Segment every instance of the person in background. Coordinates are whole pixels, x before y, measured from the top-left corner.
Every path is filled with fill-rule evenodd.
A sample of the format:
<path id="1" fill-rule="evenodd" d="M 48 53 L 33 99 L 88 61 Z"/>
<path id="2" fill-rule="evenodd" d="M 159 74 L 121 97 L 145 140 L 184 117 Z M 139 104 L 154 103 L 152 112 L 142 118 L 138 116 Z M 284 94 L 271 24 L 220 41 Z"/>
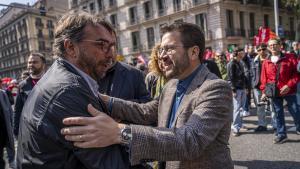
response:
<path id="1" fill-rule="evenodd" d="M 167 81 L 166 77 L 163 71 L 163 66 L 162 61 L 158 59 L 160 45 L 158 43 L 152 50 L 149 63 L 149 72 L 146 76 L 145 81 L 147 88 L 147 89 L 150 93 L 152 98 L 158 98 L 164 86 Z"/>
<path id="2" fill-rule="evenodd" d="M 233 96 L 233 120 L 231 128 L 232 130 L 232 135 L 235 136 L 239 136 L 240 134 L 240 130 L 242 127 L 243 123 L 241 114 L 245 111 L 244 107 L 246 100 L 246 80 L 243 63 L 242 64 L 242 59 L 244 55 L 243 49 L 239 48 L 238 48 L 234 50 L 233 55 L 233 59 L 228 63 L 227 68 L 228 76 L 228 80 L 231 85 L 232 92 Z"/>
<path id="3" fill-rule="evenodd" d="M 150 95 L 146 87 L 145 80 L 143 72 L 132 66 L 122 62 L 117 61 L 117 49 L 113 49 L 113 56 L 111 59 L 111 63 L 109 68 L 103 77 L 98 79 L 99 91 L 100 93 L 115 97 L 133 101 L 140 103 L 144 103 L 150 101 L 151 99 Z M 118 43 L 115 41 L 117 40 L 115 31 L 113 31 L 114 43 Z"/>
<path id="4" fill-rule="evenodd" d="M 296 41 L 295 40 L 292 44 L 292 49 L 290 53 L 296 54 L 295 55 L 298 59 L 300 56 L 300 43 Z"/>
<path id="5" fill-rule="evenodd" d="M 252 93 L 251 86 L 251 73 L 250 66 L 251 68 L 251 63 L 255 57 L 256 55 L 254 48 L 255 47 L 251 44 L 248 44 L 246 48 L 247 51 L 246 52 L 243 58 L 242 57 L 242 62 L 244 69 L 246 80 L 246 101 L 244 106 L 243 106 L 245 111 L 241 115 L 245 117 L 250 115 L 250 114 L 249 110 L 251 105 L 251 91 Z"/>
<path id="6" fill-rule="evenodd" d="M 282 54 L 280 46 L 281 46 L 280 40 L 276 39 L 270 39 L 268 42 L 268 47 L 271 55 L 268 59 L 264 61 L 262 65 L 261 76 L 261 83 L 260 88 L 262 92 L 261 100 L 265 100 L 267 97 L 265 93 L 267 84 L 270 83 L 275 83 L 276 91 L 277 89 L 276 95 L 272 98 L 274 109 L 276 116 L 277 125 L 276 136 L 273 141 L 274 144 L 282 144 L 287 140 L 286 125 L 285 125 L 283 101 L 285 100 L 287 103 L 288 109 L 294 120 L 296 128 L 296 133 L 300 135 L 300 112 L 298 103 L 297 105 L 296 91 L 296 87 L 298 80 L 298 76 L 296 67 L 297 63 L 297 60 L 293 54 L 283 53 Z M 277 73 L 278 75 L 277 80 L 276 79 Z"/>
<path id="7" fill-rule="evenodd" d="M 223 80 L 227 80 L 228 77 L 227 72 L 227 63 L 226 56 L 222 53 L 224 52 L 218 51 L 215 54 L 215 61 L 217 65 L 220 72 L 221 76 Z"/>
<path id="8" fill-rule="evenodd" d="M 19 126 L 21 114 L 24 106 L 24 104 L 29 94 L 38 81 L 39 81 L 45 72 L 46 66 L 46 60 L 43 54 L 39 53 L 31 53 L 28 58 L 27 65 L 30 75 L 29 77 L 19 83 L 19 86 L 16 98 L 16 102 L 14 108 L 14 117 L 13 115 L 14 121 L 13 119 L 14 125 L 14 132 L 15 136 L 18 136 Z"/>
<path id="9" fill-rule="evenodd" d="M 257 46 L 257 53 L 258 53 L 251 63 L 251 67 L 252 81 L 251 83 L 253 91 L 254 101 L 256 105 L 256 110 L 258 118 L 258 127 L 253 131 L 258 132 L 267 131 L 266 109 L 266 106 L 273 106 L 268 104 L 266 101 L 261 101 L 262 91 L 260 90 L 261 78 L 260 80 L 261 75 L 262 63 L 268 58 L 268 54 L 267 45 L 265 44 L 261 44 Z M 272 111 L 271 113 L 272 118 L 271 122 L 273 126 L 273 128 L 276 128 L 276 122 L 275 113 Z M 270 109 L 270 110 L 274 110 L 272 109 L 274 108 Z"/>
<path id="10" fill-rule="evenodd" d="M 96 117 L 71 117 L 63 120 L 64 125 L 74 125 L 61 130 L 66 140 L 73 141 L 76 146 L 84 148 L 95 147 L 105 147 L 110 145 L 121 144 L 128 148 L 129 156 L 133 165 L 142 161 L 150 160 L 167 161 L 161 163 L 160 166 L 167 169 L 173 169 L 177 168 L 186 169 L 217 169 L 222 168 L 233 169 L 233 165 L 228 144 L 230 133 L 230 127 L 232 116 L 232 97 L 230 87 L 226 81 L 220 79 L 214 74 L 209 71 L 202 63 L 205 46 L 205 41 L 203 33 L 198 25 L 182 22 L 184 23 L 174 23 L 168 26 L 161 28 L 162 38 L 159 50 L 159 58 L 162 62 L 163 66 L 163 71 L 169 80 L 165 85 L 159 97 L 145 104 L 141 104 L 101 95 L 101 97 L 108 106 L 110 103 L 112 108 L 109 116 L 97 110 L 90 105 L 88 107 L 89 112 Z M 124 125 L 113 120 L 110 116 L 117 119 L 129 121 L 141 125 Z M 94 135 L 90 138 L 90 127 L 96 130 Z M 157 127 L 146 126 L 154 122 L 158 123 Z"/>

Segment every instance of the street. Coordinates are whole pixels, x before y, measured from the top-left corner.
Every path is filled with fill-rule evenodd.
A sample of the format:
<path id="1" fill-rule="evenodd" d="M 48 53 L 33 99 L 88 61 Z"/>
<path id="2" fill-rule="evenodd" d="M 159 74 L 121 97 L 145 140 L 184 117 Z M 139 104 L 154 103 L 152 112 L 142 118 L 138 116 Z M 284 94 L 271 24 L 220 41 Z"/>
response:
<path id="1" fill-rule="evenodd" d="M 292 119 L 290 115 L 286 112 L 286 123 L 288 131 L 288 141 L 282 144 L 273 144 L 274 133 L 271 128 L 266 132 L 254 133 L 254 129 L 256 128 L 257 120 L 257 116 L 254 115 L 244 118 L 245 125 L 246 129 L 241 130 L 241 134 L 239 137 L 235 137 L 231 136 L 230 141 L 230 146 L 233 160 L 235 165 L 234 169 L 300 169 L 300 135 L 296 135 L 294 124 Z"/>

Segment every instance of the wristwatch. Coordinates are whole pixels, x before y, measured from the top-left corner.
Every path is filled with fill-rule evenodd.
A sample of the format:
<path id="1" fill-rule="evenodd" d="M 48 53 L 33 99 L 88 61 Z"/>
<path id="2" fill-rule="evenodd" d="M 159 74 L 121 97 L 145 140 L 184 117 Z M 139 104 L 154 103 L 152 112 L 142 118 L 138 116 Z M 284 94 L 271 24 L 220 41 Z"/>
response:
<path id="1" fill-rule="evenodd" d="M 131 127 L 129 125 L 125 125 L 124 128 L 121 129 L 121 144 L 124 145 L 129 145 L 132 139 Z"/>

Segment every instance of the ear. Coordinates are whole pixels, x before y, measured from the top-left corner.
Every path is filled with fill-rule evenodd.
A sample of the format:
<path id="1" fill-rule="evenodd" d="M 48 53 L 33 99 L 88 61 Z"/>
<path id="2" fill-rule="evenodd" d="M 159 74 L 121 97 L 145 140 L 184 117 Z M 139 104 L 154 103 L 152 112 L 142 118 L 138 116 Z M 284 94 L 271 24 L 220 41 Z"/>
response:
<path id="1" fill-rule="evenodd" d="M 188 51 L 189 58 L 193 61 L 198 60 L 199 60 L 199 56 L 200 50 L 198 46 L 192 46 L 194 47 L 190 47 Z"/>
<path id="2" fill-rule="evenodd" d="M 75 58 L 76 56 L 76 49 L 73 42 L 69 39 L 65 39 L 64 42 L 64 46 L 66 54 L 66 57 Z"/>

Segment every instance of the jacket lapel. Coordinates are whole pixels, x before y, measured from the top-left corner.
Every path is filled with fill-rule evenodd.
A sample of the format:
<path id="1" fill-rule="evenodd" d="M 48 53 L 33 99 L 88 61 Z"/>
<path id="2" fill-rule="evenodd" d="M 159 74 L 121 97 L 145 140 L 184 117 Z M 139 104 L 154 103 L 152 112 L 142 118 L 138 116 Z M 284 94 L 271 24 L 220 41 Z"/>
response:
<path id="1" fill-rule="evenodd" d="M 202 66 L 192 81 L 187 90 L 184 96 L 183 97 L 181 102 L 176 113 L 174 123 L 173 121 L 172 127 L 177 125 L 176 124 L 178 119 L 178 117 L 181 113 L 182 114 L 184 109 L 188 106 L 191 106 L 187 104 L 191 104 L 190 102 L 196 92 L 196 89 L 200 87 L 206 79 L 207 75 L 208 75 L 209 71 L 206 66 Z M 176 88 L 175 89 L 176 91 Z"/>
<path id="2" fill-rule="evenodd" d="M 165 92 L 164 91 L 160 97 L 163 98 L 159 100 L 161 100 L 159 113 L 161 118 L 159 120 L 159 126 L 162 127 L 168 127 L 168 124 L 172 107 L 174 96 L 175 98 L 176 87 L 178 82 L 179 81 L 174 79 L 174 80 L 169 81 L 168 83 L 171 83 L 169 87 L 164 88 Z"/>

